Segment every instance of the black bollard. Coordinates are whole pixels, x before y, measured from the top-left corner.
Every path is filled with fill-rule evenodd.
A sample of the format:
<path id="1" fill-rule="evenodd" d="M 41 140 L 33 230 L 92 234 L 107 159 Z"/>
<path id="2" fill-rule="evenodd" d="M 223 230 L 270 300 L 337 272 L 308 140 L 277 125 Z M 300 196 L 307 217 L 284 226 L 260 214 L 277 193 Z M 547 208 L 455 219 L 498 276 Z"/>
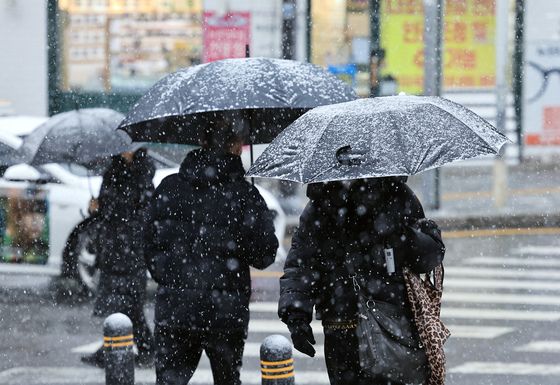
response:
<path id="1" fill-rule="evenodd" d="M 103 326 L 104 330 L 104 345 L 105 373 L 106 385 L 134 385 L 134 362 L 132 322 L 127 316 L 121 313 L 114 313 L 105 319 Z"/>
<path id="2" fill-rule="evenodd" d="M 261 346 L 260 351 L 262 381 L 262 385 L 295 385 L 295 380 L 294 361 L 292 355 L 292 346 L 290 342 L 286 337 L 279 335 L 272 335 L 265 338 Z"/>

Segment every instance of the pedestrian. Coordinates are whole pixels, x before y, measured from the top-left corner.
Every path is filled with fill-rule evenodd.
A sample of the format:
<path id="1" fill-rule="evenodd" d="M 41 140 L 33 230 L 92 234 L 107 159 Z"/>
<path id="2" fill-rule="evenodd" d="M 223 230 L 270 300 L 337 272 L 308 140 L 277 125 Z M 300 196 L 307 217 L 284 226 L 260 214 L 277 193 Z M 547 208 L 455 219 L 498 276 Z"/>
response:
<path id="1" fill-rule="evenodd" d="M 147 271 L 144 256 L 143 238 L 147 204 L 154 191 L 153 179 L 155 172 L 155 167 L 149 158 L 146 148 L 141 148 L 133 152 L 127 152 L 113 157 L 111 164 L 104 175 L 96 209 L 92 250 L 96 255 L 96 264 L 100 272 L 99 283 L 94 306 L 94 316 L 105 317 L 117 311 L 126 315 L 132 320 L 134 339 L 138 351 L 137 364 L 150 366 L 153 361 L 153 337 L 144 314 L 144 304 L 146 295 Z M 93 354 L 81 358 L 83 362 L 102 367 L 104 363 L 102 347 Z"/>
<path id="2" fill-rule="evenodd" d="M 243 143 L 242 138 L 222 122 L 216 125 L 214 133 L 207 133 L 202 141 L 202 148 L 190 152 L 182 162 L 179 172 L 164 179 L 157 189 L 151 203 L 147 239 L 146 257 L 151 275 L 158 284 L 155 312 L 156 374 L 158 385 L 187 384 L 193 375 L 204 350 L 209 358 L 215 385 L 240 385 L 240 371 L 249 318 L 249 303 L 251 292 L 250 265 L 261 270 L 274 262 L 278 244 L 274 231 L 272 216 L 257 189 L 246 181 L 240 155 Z"/>
<path id="3" fill-rule="evenodd" d="M 377 376 L 368 375 L 360 366 L 359 339 L 357 329 L 360 304 L 354 278 L 359 277 L 360 286 L 366 290 L 368 299 L 389 304 L 405 317 L 413 317 L 408 303 L 402 268 L 407 267 L 417 273 L 428 273 L 442 262 L 444 249 L 437 225 L 426 219 L 420 202 L 401 177 L 386 177 L 347 181 L 310 184 L 306 193 L 310 200 L 301 216 L 299 227 L 295 233 L 280 282 L 279 316 L 288 326 L 294 346 L 299 351 L 312 357 L 316 354 L 313 345 L 315 341 L 310 324 L 315 309 L 317 318 L 323 321 L 325 359 L 331 385 L 388 384 L 390 379 L 382 373 Z M 391 384 L 399 384 L 393 380 Z"/>

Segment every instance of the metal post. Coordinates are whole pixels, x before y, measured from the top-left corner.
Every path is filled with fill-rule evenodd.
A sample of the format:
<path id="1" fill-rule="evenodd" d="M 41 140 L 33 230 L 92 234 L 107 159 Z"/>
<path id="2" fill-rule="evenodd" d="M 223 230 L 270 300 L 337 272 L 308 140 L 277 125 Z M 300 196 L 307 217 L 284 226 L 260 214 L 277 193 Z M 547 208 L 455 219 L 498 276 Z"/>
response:
<path id="1" fill-rule="evenodd" d="M 127 316 L 121 313 L 114 313 L 105 319 L 103 326 L 104 332 L 104 349 L 105 371 L 106 385 L 134 385 L 134 363 L 133 342 L 132 322 Z"/>
<path id="2" fill-rule="evenodd" d="M 505 133 L 506 113 L 507 83 L 506 74 L 508 71 L 508 20 L 509 12 L 508 8 L 509 4 L 509 0 L 496 0 L 496 93 L 496 106 L 497 110 L 496 121 L 496 127 L 500 132 Z M 494 164 L 493 193 L 494 204 L 496 208 L 502 208 L 506 205 L 507 197 L 507 166 L 503 157 L 505 151 L 505 146 L 503 146 L 501 156 L 496 157 Z"/>
<path id="3" fill-rule="evenodd" d="M 443 17 L 444 11 L 444 0 L 423 0 L 425 21 L 424 28 L 424 95 L 437 96 L 441 95 L 441 82 L 443 69 L 442 60 Z M 428 208 L 436 210 L 440 208 L 440 173 L 439 169 L 424 172 L 423 183 L 424 197 Z"/>
<path id="4" fill-rule="evenodd" d="M 261 346 L 260 351 L 262 381 L 262 385 L 295 385 L 294 361 L 292 355 L 292 347 L 290 342 L 286 337 L 279 335 L 272 335 L 265 338 Z"/>
<path id="5" fill-rule="evenodd" d="M 523 160 L 524 154 L 524 146 L 522 133 L 523 115 L 523 65 L 524 43 L 524 6 L 525 0 L 516 0 L 515 11 L 515 40 L 514 38 L 515 45 L 513 58 L 514 62 L 513 67 L 513 89 L 516 120 L 516 127 L 518 150 L 518 160 L 520 164 Z"/>
<path id="6" fill-rule="evenodd" d="M 383 61 L 380 40 L 380 0 L 369 0 L 370 42 L 370 97 L 374 97 L 379 95 L 380 84 L 379 79 L 379 64 L 382 59 Z"/>
<path id="7" fill-rule="evenodd" d="M 294 59 L 296 47 L 295 46 L 296 11 L 296 4 L 295 0 L 283 0 L 283 4 L 282 41 L 282 47 L 281 47 L 283 59 Z"/>
<path id="8" fill-rule="evenodd" d="M 312 56 L 312 0 L 307 0 L 306 13 L 306 24 L 305 28 L 306 40 L 306 58 L 307 62 L 311 62 Z"/>

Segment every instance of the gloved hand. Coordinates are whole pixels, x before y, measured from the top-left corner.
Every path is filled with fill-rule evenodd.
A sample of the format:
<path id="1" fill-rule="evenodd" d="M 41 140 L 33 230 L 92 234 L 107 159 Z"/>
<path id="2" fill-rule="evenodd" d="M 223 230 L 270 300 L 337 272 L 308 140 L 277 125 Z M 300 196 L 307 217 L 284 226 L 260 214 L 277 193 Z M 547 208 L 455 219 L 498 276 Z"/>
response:
<path id="1" fill-rule="evenodd" d="M 295 349 L 313 358 L 315 354 L 315 350 L 312 345 L 316 344 L 313 334 L 312 329 L 310 325 L 304 321 L 297 319 L 299 320 L 288 321 L 288 328 L 290 332 L 292 341 Z"/>
<path id="2" fill-rule="evenodd" d="M 415 224 L 414 223 L 412 227 L 424 233 L 425 234 L 429 235 L 438 242 L 442 243 L 441 231 L 438 226 L 433 220 L 425 218 L 420 218 L 422 219 L 417 220 Z"/>

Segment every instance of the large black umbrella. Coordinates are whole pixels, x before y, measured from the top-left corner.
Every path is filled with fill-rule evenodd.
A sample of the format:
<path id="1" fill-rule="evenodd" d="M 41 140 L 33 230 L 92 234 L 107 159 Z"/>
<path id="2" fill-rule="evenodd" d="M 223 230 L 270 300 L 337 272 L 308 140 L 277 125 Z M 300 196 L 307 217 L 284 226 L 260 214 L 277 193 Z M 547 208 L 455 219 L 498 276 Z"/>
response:
<path id="1" fill-rule="evenodd" d="M 88 165 L 108 157 L 127 151 L 130 147 L 131 139 L 123 132 L 114 130 L 122 119 L 123 115 L 113 110 L 104 108 L 92 108 L 75 110 L 54 115 L 25 138 L 20 150 L 27 164 L 38 165 L 49 163 L 76 163 L 84 165 Z"/>
<path id="2" fill-rule="evenodd" d="M 368 99 L 362 99 L 350 102 L 316 108 L 308 112 L 283 131 L 256 161 L 248 172 L 247 176 L 274 178 L 306 183 L 388 176 L 408 176 L 452 162 L 490 154 L 497 154 L 508 139 L 485 120 L 465 107 L 440 97 L 402 96 L 391 96 Z"/>
<path id="3" fill-rule="evenodd" d="M 217 120 L 222 119 L 231 120 L 241 117 L 247 124 L 248 141 L 253 144 L 268 143 L 284 128 L 308 110 L 318 106 L 352 100 L 356 98 L 353 90 L 340 80 L 320 67 L 308 63 L 268 58 L 242 58 L 222 60 L 186 68 L 166 76 L 156 84 L 135 104 L 119 127 L 127 132 L 134 141 L 165 142 L 189 144 L 198 144 L 203 132 L 213 130 Z"/>

